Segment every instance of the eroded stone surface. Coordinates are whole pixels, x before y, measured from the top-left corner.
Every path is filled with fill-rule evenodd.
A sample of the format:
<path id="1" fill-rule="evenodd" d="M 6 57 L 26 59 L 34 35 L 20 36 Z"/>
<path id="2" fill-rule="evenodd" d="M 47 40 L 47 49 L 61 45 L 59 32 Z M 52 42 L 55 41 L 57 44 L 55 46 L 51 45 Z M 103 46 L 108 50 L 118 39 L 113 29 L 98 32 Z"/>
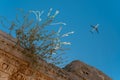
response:
<path id="1" fill-rule="evenodd" d="M 40 64 L 37 65 L 40 67 L 38 67 L 35 65 L 31 65 L 31 61 L 32 62 L 30 58 L 24 55 L 23 54 L 22 52 L 23 50 L 24 49 L 18 46 L 14 47 L 15 45 L 16 40 L 11 37 L 8 35 L 0 31 L 0 80 L 111 80 L 111 79 L 101 72 L 96 69 L 85 64 L 79 61 L 74 61 L 66 66 L 64 69 L 62 69 L 58 67 L 51 64 L 46 63 L 46 62 L 41 59 L 39 62 Z"/>
<path id="2" fill-rule="evenodd" d="M 64 69 L 65 70 L 68 72 L 69 72 L 77 76 L 78 78 L 78 79 L 75 80 L 79 80 L 80 77 L 81 78 L 84 80 L 112 80 L 110 78 L 100 71 L 95 68 L 88 65 L 84 63 L 77 60 L 75 61 L 74 61 L 67 65 Z"/>

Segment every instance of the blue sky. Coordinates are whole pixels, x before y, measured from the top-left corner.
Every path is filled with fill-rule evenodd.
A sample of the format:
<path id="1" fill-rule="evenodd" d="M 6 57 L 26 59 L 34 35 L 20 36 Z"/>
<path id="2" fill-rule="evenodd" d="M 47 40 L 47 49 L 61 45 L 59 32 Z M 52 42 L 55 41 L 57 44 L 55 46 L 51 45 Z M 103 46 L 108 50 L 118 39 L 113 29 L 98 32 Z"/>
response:
<path id="1" fill-rule="evenodd" d="M 82 61 L 88 64 L 97 68 L 105 73 L 109 76 L 114 80 L 120 80 L 120 34 L 120 22 L 119 24 L 120 16 L 120 1 L 118 0 L 72 0 L 18 0 L 1 0 L 0 3 L 0 16 L 4 16 L 11 20 L 14 18 L 17 12 L 17 8 L 22 8 L 26 11 L 31 10 L 43 10 L 47 11 L 51 8 L 53 8 L 55 12 L 55 10 L 59 10 L 61 12 L 60 13 L 56 18 L 57 21 L 62 21 L 67 23 L 67 27 L 66 25 L 63 30 L 65 32 L 72 31 L 70 30 L 75 31 L 74 35 L 69 36 L 66 40 L 70 41 L 73 43 L 72 44 L 69 51 L 67 51 L 67 56 L 69 56 L 69 62 L 70 62 L 77 59 Z M 95 33 L 93 34 L 92 34 L 88 31 L 91 29 L 90 26 L 91 24 L 95 25 L 96 24 L 98 23 L 100 24 L 99 28 L 100 34 Z"/>

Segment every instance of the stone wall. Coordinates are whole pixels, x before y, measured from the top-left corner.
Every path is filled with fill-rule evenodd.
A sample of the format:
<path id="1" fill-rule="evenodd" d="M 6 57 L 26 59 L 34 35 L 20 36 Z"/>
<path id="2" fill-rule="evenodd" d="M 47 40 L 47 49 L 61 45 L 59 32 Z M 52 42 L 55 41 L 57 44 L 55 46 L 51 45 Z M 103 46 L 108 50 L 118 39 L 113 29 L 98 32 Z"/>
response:
<path id="1" fill-rule="evenodd" d="M 49 64 L 43 60 L 39 60 L 39 64 L 36 65 L 36 62 L 34 65 L 30 63 L 34 63 L 33 59 L 32 59 L 21 52 L 24 50 L 24 49 L 17 45 L 18 46 L 14 46 L 16 45 L 16 39 L 13 38 L 5 33 L 1 31 L 0 32 L 0 80 L 92 80 L 111 80 L 111 79 L 102 73 L 97 73 L 100 72 L 96 69 L 84 64 L 85 63 L 80 63 L 78 60 L 77 64 L 73 63 L 71 63 L 71 64 L 67 66 L 63 69 L 60 68 L 51 64 Z M 82 70 L 81 66 L 84 65 L 85 65 L 84 68 L 86 70 Z M 71 67 L 74 65 L 74 69 L 73 67 L 71 70 Z M 76 69 L 78 68 L 75 68 L 76 66 L 80 68 Z M 90 72 L 82 72 L 84 71 L 88 71 Z M 89 73 L 91 75 L 85 75 Z M 29 55 L 29 52 L 28 53 Z M 89 70 L 88 69 L 89 67 Z M 92 75 L 94 76 L 91 76 Z M 99 76 L 100 75 L 102 76 Z"/>
<path id="2" fill-rule="evenodd" d="M 21 52 L 23 49 L 20 47 L 19 46 L 15 47 L 15 44 L 16 40 L 12 38 L 8 35 L 0 31 L 0 80 L 53 80 L 53 78 L 44 73 L 44 67 L 43 69 L 42 67 L 45 63 L 44 61 L 41 61 L 42 66 L 41 67 L 41 69 L 38 71 L 33 69 L 30 65 L 30 59 L 23 55 Z"/>

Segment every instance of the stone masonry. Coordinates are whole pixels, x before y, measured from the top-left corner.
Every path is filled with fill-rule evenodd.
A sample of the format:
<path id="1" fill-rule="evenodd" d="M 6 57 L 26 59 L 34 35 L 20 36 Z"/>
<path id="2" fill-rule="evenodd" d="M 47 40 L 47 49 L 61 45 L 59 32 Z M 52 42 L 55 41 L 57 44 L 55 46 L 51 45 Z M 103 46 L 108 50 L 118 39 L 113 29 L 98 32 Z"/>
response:
<path id="1" fill-rule="evenodd" d="M 38 67 L 35 65 L 31 65 L 32 59 L 31 61 L 30 57 L 25 56 L 22 52 L 23 50 L 24 49 L 19 46 L 16 46 L 15 48 L 16 39 L 13 38 L 7 34 L 1 31 L 0 32 L 0 80 L 113 80 L 111 79 L 100 71 L 82 62 L 78 61 L 73 61 L 73 62 L 69 64 L 64 68 L 63 69 L 48 63 L 41 59 L 39 62 Z"/>

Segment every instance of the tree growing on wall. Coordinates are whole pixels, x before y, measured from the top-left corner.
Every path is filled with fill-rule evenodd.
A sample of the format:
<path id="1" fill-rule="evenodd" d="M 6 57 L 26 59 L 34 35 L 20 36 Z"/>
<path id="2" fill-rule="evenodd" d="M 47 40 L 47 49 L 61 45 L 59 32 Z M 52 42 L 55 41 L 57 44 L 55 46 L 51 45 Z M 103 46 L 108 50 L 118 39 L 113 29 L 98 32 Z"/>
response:
<path id="1" fill-rule="evenodd" d="M 57 16 L 59 12 L 57 9 L 56 11 L 53 15 L 51 12 L 52 12 L 52 7 L 48 12 L 46 17 L 43 19 L 40 17 L 43 15 L 44 11 L 36 11 L 30 10 L 30 11 L 26 13 L 23 10 L 20 17 L 20 14 L 18 18 L 18 15 L 17 14 L 15 21 L 12 21 L 9 28 L 9 34 L 16 37 L 17 41 L 15 46 L 19 45 L 20 46 L 24 48 L 24 49 L 23 53 L 28 56 L 35 60 L 35 61 L 39 61 L 39 59 L 43 59 L 48 62 L 56 65 L 59 64 L 61 64 L 64 59 L 62 58 L 62 54 L 65 48 L 63 48 L 64 45 L 68 45 L 72 44 L 70 42 L 62 41 L 61 42 L 61 38 L 63 38 L 70 35 L 71 34 L 75 33 L 72 31 L 61 35 L 60 33 L 62 29 L 62 27 L 58 27 L 60 28 L 56 31 L 53 29 L 49 29 L 48 27 L 53 25 L 57 25 L 62 24 L 60 25 L 65 25 L 67 24 L 62 22 L 54 23 L 53 23 L 55 19 L 56 15 Z"/>

